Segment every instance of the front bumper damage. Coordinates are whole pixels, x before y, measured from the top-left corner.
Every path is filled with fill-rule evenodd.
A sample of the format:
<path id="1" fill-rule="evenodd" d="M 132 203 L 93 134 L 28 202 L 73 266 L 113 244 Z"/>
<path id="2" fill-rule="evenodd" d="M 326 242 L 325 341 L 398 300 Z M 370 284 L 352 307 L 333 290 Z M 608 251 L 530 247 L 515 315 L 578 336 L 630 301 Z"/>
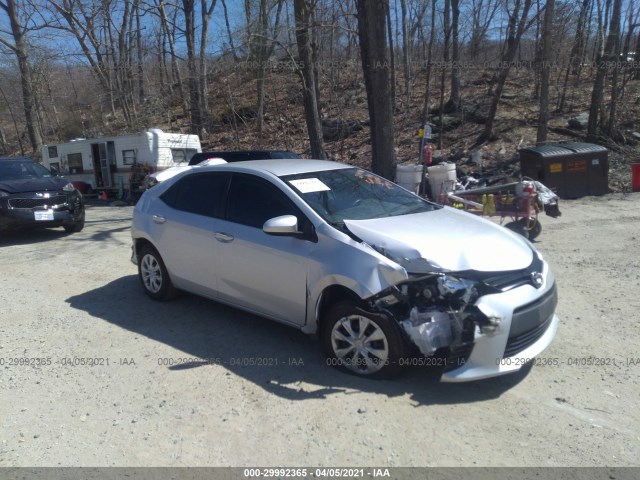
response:
<path id="1" fill-rule="evenodd" d="M 534 260 L 528 268 L 518 271 L 495 273 L 468 272 L 448 273 L 441 272 L 413 277 L 403 283 L 389 288 L 369 299 L 372 308 L 384 313 L 398 322 L 407 342 L 414 347 L 416 354 L 425 356 L 442 355 L 446 360 L 441 380 L 447 382 L 461 382 L 492 377 L 516 371 L 527 364 L 550 344 L 558 329 L 558 318 L 555 314 L 557 291 L 552 273 L 539 256 L 534 253 Z"/>

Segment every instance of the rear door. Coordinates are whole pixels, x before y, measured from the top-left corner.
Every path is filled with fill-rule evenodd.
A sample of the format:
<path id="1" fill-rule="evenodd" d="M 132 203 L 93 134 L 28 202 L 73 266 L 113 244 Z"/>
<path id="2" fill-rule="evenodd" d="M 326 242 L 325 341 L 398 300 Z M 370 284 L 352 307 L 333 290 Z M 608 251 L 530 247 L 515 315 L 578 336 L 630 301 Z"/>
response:
<path id="1" fill-rule="evenodd" d="M 214 257 L 219 243 L 214 239 L 223 205 L 223 199 L 228 185 L 229 175 L 221 172 L 208 172 L 187 175 L 161 195 L 160 210 L 153 212 L 152 219 L 156 231 L 152 236 L 176 286 L 197 293 L 211 297 L 216 297 L 216 289 L 217 280 Z"/>
<path id="2" fill-rule="evenodd" d="M 297 216 L 301 230 L 308 220 L 282 191 L 270 182 L 255 176 L 243 174 L 234 174 L 229 190 L 224 218 L 219 221 L 216 227 L 218 288 L 221 299 L 268 317 L 291 324 L 302 325 L 306 322 L 307 280 L 308 258 L 315 248 L 313 241 L 291 236 L 275 236 L 264 233 L 262 228 L 265 221 L 274 217 L 290 214 Z"/>

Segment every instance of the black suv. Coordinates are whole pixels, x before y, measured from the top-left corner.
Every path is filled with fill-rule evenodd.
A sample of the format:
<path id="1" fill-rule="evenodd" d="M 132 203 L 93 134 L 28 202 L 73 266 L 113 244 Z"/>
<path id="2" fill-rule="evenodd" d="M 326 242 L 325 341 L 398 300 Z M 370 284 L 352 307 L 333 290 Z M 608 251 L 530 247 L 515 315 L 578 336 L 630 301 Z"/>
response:
<path id="1" fill-rule="evenodd" d="M 82 196 L 67 179 L 53 174 L 44 167 L 30 158 L 21 157 L 17 158 L 0 158 L 0 232 L 15 228 L 64 227 L 67 232 L 79 232 L 83 229 L 85 221 L 85 211 Z"/>
<path id="2" fill-rule="evenodd" d="M 291 151 L 279 150 L 263 151 L 251 150 L 245 151 L 216 151 L 197 153 L 193 155 L 188 164 L 192 166 L 198 164 L 205 160 L 212 158 L 221 158 L 227 162 L 235 162 L 252 160 L 275 159 L 296 159 L 300 158 L 298 155 Z"/>

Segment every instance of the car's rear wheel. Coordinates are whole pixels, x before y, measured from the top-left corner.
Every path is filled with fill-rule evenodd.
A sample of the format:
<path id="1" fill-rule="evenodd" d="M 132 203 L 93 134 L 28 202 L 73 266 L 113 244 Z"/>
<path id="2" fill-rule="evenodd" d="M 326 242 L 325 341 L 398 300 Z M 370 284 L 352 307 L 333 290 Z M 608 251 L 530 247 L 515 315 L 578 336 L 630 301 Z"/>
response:
<path id="1" fill-rule="evenodd" d="M 323 348 L 327 357 L 327 363 L 338 368 L 354 374 L 376 378 L 387 378 L 397 375 L 400 370 L 400 361 L 405 353 L 405 344 L 398 324 L 383 314 L 370 312 L 350 302 L 337 304 L 329 310 L 322 322 L 321 337 Z"/>
<path id="2" fill-rule="evenodd" d="M 141 250 L 138 256 L 138 266 L 139 278 L 146 294 L 156 300 L 166 300 L 171 298 L 175 295 L 175 290 L 172 284 L 166 268 L 162 259 L 157 250 L 150 245 L 146 245 Z"/>

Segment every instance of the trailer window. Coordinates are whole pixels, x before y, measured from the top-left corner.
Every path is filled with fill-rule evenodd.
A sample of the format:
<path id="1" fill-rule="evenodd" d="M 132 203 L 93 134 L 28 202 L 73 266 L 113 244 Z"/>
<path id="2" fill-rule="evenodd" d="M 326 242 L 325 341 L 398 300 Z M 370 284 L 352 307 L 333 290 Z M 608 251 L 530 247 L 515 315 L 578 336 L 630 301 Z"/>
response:
<path id="1" fill-rule="evenodd" d="M 195 149 L 171 149 L 172 155 L 172 159 L 174 163 L 179 163 L 188 162 L 191 158 L 198 151 Z"/>
<path id="2" fill-rule="evenodd" d="M 83 173 L 82 153 L 74 153 L 72 154 L 68 154 L 67 158 L 68 162 L 68 169 L 71 174 Z"/>
<path id="3" fill-rule="evenodd" d="M 136 161 L 136 151 L 134 150 L 123 150 L 122 152 L 123 164 L 126 165 L 133 165 Z"/>
<path id="4" fill-rule="evenodd" d="M 58 157 L 57 146 L 49 146 L 48 149 L 48 157 L 51 158 L 56 158 Z"/>

